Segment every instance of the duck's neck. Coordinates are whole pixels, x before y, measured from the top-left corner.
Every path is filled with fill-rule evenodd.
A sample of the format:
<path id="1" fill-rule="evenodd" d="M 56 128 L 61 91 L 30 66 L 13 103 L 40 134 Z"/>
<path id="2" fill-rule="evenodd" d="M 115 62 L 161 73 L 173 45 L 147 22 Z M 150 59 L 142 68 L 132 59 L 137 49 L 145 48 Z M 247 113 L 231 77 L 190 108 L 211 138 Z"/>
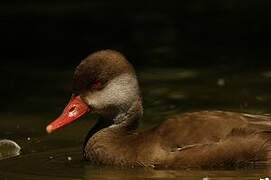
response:
<path id="1" fill-rule="evenodd" d="M 128 110 L 127 112 L 120 113 L 116 116 L 113 118 L 109 119 L 103 118 L 105 117 L 100 117 L 95 124 L 88 133 L 85 139 L 85 141 L 83 145 L 84 148 L 91 137 L 102 129 L 106 129 L 108 126 L 108 129 L 113 129 L 111 128 L 123 130 L 130 131 L 136 130 L 139 124 L 139 121 L 143 114 L 143 109 L 142 105 L 141 98 L 138 98 L 132 105 Z M 112 123 L 113 121 L 113 125 Z"/>
<path id="2" fill-rule="evenodd" d="M 131 105 L 129 109 L 125 112 L 119 113 L 113 120 L 114 124 L 108 128 L 114 128 L 126 130 L 131 131 L 137 129 L 138 125 L 139 125 L 139 121 L 141 118 L 143 114 L 143 109 L 142 105 L 141 98 L 137 98 Z"/>
<path id="3" fill-rule="evenodd" d="M 96 133 L 102 129 L 103 129 L 111 125 L 110 121 L 108 121 L 102 118 L 99 118 L 91 129 L 88 133 L 83 144 L 83 147 L 84 149 L 87 144 L 90 138 Z"/>
<path id="4" fill-rule="evenodd" d="M 120 113 L 114 118 L 110 120 L 100 119 L 94 127 L 89 133 L 86 140 L 84 147 L 84 155 L 86 159 L 93 160 L 101 160 L 100 154 L 99 150 L 106 154 L 108 160 L 112 158 L 116 152 L 112 152 L 114 148 L 123 146 L 126 141 L 127 143 L 127 139 L 132 137 L 127 135 L 136 134 L 132 133 L 138 128 L 139 121 L 143 114 L 143 110 L 141 100 L 139 97 L 137 100 L 133 102 L 129 109 L 126 112 Z M 111 125 L 106 124 L 106 122 L 111 122 L 115 122 Z"/>

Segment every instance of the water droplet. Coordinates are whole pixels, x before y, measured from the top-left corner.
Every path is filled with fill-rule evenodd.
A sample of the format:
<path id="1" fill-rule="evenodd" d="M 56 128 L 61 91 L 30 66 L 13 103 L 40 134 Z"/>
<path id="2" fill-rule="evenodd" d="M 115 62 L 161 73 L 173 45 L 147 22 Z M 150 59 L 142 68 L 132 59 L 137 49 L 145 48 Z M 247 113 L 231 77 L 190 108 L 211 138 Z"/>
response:
<path id="1" fill-rule="evenodd" d="M 225 79 L 221 78 L 220 77 L 217 81 L 217 85 L 220 86 L 225 86 Z"/>

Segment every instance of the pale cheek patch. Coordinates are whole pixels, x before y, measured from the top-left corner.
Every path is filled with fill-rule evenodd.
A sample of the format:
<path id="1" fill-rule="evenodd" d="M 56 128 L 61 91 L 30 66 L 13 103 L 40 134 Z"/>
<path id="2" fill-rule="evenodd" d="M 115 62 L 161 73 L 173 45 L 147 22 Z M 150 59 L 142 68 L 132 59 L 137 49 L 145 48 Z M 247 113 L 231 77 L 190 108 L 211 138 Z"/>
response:
<path id="1" fill-rule="evenodd" d="M 129 107 L 134 101 L 138 96 L 139 92 L 138 87 L 138 83 L 135 77 L 129 74 L 123 74 L 119 76 L 118 76 L 112 80 L 111 81 L 105 88 L 100 91 L 94 92 L 95 93 L 89 92 L 85 94 L 84 99 L 89 105 L 98 110 L 99 109 L 103 109 L 109 106 L 118 106 L 120 109 Z"/>

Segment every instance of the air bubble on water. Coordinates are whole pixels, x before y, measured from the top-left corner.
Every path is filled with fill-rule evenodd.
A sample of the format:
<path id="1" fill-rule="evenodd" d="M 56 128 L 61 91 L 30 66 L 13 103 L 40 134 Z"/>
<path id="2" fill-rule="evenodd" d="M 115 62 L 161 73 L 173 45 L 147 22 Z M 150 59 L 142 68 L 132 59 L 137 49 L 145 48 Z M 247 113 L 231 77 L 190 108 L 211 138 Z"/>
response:
<path id="1" fill-rule="evenodd" d="M 17 156 L 21 154 L 20 153 L 21 148 L 16 142 L 6 139 L 2 139 L 4 140 L 0 140 L 0 160 L 3 159 L 4 159 Z"/>

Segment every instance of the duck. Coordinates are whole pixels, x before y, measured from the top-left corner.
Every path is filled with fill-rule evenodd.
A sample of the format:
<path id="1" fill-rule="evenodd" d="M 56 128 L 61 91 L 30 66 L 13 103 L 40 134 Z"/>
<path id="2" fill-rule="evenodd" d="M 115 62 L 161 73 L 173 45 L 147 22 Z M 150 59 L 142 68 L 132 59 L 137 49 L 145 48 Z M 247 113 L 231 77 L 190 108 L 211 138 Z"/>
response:
<path id="1" fill-rule="evenodd" d="M 97 165 L 107 165 L 127 167 L 147 167 L 160 169 L 173 168 L 235 168 L 268 164 L 270 157 L 271 117 L 268 115 L 257 115 L 237 112 L 223 111 L 218 110 L 208 111 L 188 112 L 176 115 L 147 130 L 139 131 L 138 126 L 143 116 L 143 111 L 142 100 L 138 80 L 134 68 L 124 55 L 117 51 L 108 49 L 95 52 L 89 55 L 76 67 L 73 78 L 72 91 L 72 95 L 70 100 L 59 117 L 47 125 L 46 129 L 48 133 L 54 132 L 78 120 L 83 116 L 89 113 L 94 113 L 100 115 L 96 123 L 90 130 L 86 136 L 83 146 L 83 156 L 85 160 Z"/>

